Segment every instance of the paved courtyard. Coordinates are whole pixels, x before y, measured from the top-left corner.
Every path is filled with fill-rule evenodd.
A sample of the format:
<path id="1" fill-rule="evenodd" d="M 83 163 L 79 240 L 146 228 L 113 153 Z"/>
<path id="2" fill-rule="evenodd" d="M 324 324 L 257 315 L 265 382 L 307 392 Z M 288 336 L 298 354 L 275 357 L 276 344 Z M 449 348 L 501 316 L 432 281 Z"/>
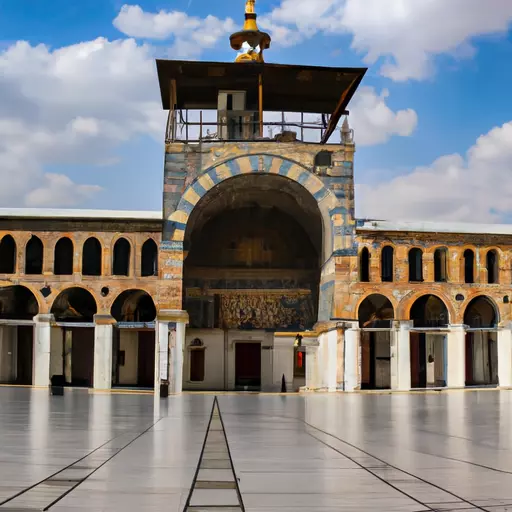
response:
<path id="1" fill-rule="evenodd" d="M 438 394 L 272 396 L 258 395 L 185 395 L 157 401 L 151 395 L 115 395 L 68 391 L 65 397 L 51 397 L 43 390 L 0 388 L 0 511 L 163 511 L 216 512 L 369 511 L 485 510 L 495 512 L 512 510 L 512 391 L 457 392 Z"/>

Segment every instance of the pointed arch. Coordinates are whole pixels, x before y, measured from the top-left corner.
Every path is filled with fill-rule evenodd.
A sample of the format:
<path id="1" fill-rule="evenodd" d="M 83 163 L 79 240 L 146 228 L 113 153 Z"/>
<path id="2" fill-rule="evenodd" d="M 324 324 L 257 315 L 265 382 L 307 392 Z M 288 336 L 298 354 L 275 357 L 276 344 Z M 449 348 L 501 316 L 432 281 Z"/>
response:
<path id="1" fill-rule="evenodd" d="M 16 243 L 14 239 L 11 235 L 5 235 L 0 242 L 0 274 L 16 274 L 16 260 L 17 252 Z"/>
<path id="2" fill-rule="evenodd" d="M 73 243 L 71 239 L 67 237 L 62 237 L 57 243 L 55 247 L 54 254 L 54 275 L 73 275 L 73 264 L 74 248 Z"/>
<path id="3" fill-rule="evenodd" d="M 52 305 L 51 312 L 57 321 L 64 322 L 83 322 L 90 323 L 94 321 L 94 316 L 97 312 L 97 302 L 92 293 L 87 289 L 80 287 L 72 287 L 64 290 L 56 297 Z"/>
<path id="4" fill-rule="evenodd" d="M 156 242 L 150 238 L 143 244 L 141 254 L 141 273 L 142 277 L 158 276 L 158 248 Z"/>
<path id="5" fill-rule="evenodd" d="M 82 255 L 82 274 L 85 276 L 102 276 L 102 246 L 98 239 L 94 237 L 89 237 L 84 244 Z"/>
<path id="6" fill-rule="evenodd" d="M 36 236 L 32 235 L 26 246 L 25 251 L 25 274 L 30 275 L 41 275 L 43 272 L 44 248 L 42 241 Z"/>
<path id="7" fill-rule="evenodd" d="M 130 274 L 131 248 L 130 244 L 126 238 L 119 238 L 116 242 L 114 246 L 113 255 L 113 275 L 118 276 L 129 276 Z"/>

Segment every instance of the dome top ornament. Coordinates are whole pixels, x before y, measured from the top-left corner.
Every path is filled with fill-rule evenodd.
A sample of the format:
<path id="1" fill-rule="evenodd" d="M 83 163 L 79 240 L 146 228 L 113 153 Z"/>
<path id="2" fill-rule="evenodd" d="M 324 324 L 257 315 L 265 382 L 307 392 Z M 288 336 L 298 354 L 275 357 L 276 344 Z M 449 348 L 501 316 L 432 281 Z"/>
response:
<path id="1" fill-rule="evenodd" d="M 270 47 L 271 39 L 270 35 L 259 30 L 257 23 L 257 15 L 255 9 L 255 0 L 247 0 L 245 11 L 245 23 L 242 31 L 233 34 L 230 38 L 231 46 L 234 50 L 239 51 L 243 49 L 245 44 L 249 46 L 247 51 L 238 55 L 235 62 L 264 62 L 263 55 L 263 51 Z"/>

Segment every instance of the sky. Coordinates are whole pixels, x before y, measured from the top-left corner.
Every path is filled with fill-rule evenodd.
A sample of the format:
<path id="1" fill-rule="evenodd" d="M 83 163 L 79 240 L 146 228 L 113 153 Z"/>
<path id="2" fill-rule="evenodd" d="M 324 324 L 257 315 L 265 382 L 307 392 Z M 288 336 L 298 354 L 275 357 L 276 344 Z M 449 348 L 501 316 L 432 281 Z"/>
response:
<path id="1" fill-rule="evenodd" d="M 273 36 L 273 46 L 265 53 L 266 62 L 341 67 L 368 67 L 368 71 L 348 110 L 357 148 L 355 163 L 356 215 L 361 218 L 511 223 L 512 215 L 512 0 L 257 0 L 258 24 Z M 115 0 L 0 0 L 0 207 L 41 207 L 161 210 L 162 201 L 165 113 L 162 109 L 155 65 L 155 58 L 231 61 L 237 56 L 229 46 L 229 34 L 242 27 L 245 0 L 146 0 L 131 4 Z"/>

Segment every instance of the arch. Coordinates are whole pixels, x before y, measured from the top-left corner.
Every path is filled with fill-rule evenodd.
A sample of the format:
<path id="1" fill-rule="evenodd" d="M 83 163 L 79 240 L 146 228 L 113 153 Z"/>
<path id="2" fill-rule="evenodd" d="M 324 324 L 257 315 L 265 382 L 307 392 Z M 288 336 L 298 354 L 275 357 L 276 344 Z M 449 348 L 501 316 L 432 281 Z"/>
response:
<path id="1" fill-rule="evenodd" d="M 362 300 L 358 308 L 358 318 L 360 328 L 391 328 L 391 323 L 395 317 L 395 313 L 393 305 L 389 298 L 380 294 L 370 294 Z"/>
<path id="2" fill-rule="evenodd" d="M 360 282 L 370 282 L 370 253 L 367 247 L 365 247 L 360 251 L 359 264 L 359 274 Z"/>
<path id="3" fill-rule="evenodd" d="M 464 264 L 464 282 L 472 285 L 475 281 L 475 252 L 471 249 L 466 249 L 463 254 Z"/>
<path id="4" fill-rule="evenodd" d="M 317 167 L 331 167 L 332 165 L 332 153 L 333 152 L 324 150 L 319 152 L 315 155 L 314 164 Z"/>
<path id="5" fill-rule="evenodd" d="M 480 328 L 496 328 L 500 322 L 499 310 L 493 299 L 484 295 L 480 295 L 470 300 L 465 309 L 464 314 L 464 324 L 471 328 L 477 329 Z"/>
<path id="6" fill-rule="evenodd" d="M 17 320 L 32 320 L 39 312 L 39 303 L 34 293 L 28 288 L 24 286 L 18 285 L 16 286 L 12 286 L 0 288 L 0 319 Z"/>
<path id="7" fill-rule="evenodd" d="M 43 273 L 44 247 L 42 242 L 36 235 L 32 235 L 30 239 L 27 243 L 25 250 L 25 274 L 30 275 L 39 275 Z"/>
<path id="8" fill-rule="evenodd" d="M 434 282 L 448 282 L 448 249 L 445 247 L 440 247 L 435 250 L 434 255 Z"/>
<path id="9" fill-rule="evenodd" d="M 492 249 L 487 252 L 486 257 L 487 279 L 488 284 L 495 284 L 499 283 L 499 255 L 495 249 Z"/>
<path id="10" fill-rule="evenodd" d="M 54 255 L 54 275 L 73 275 L 73 264 L 74 248 L 73 243 L 71 239 L 67 237 L 64 237 L 59 240 L 55 246 Z"/>
<path id="11" fill-rule="evenodd" d="M 118 295 L 111 307 L 111 315 L 119 322 L 153 322 L 156 317 L 156 308 L 153 299 L 146 291 L 138 289 L 127 290 Z"/>
<path id="12" fill-rule="evenodd" d="M 382 282 L 393 282 L 394 278 L 394 248 L 391 246 L 386 246 L 382 248 L 381 255 L 381 278 Z"/>
<path id="13" fill-rule="evenodd" d="M 63 290 L 55 299 L 51 308 L 51 312 L 54 316 L 56 321 L 61 322 L 79 322 L 92 323 L 97 312 L 97 302 L 92 293 L 87 289 L 80 287 L 73 287 Z"/>
<path id="14" fill-rule="evenodd" d="M 141 254 L 141 273 L 142 277 L 158 276 L 158 248 L 156 242 L 150 238 L 143 244 Z"/>
<path id="15" fill-rule="evenodd" d="M 126 238 L 120 237 L 115 243 L 113 253 L 113 275 L 118 276 L 130 276 L 130 266 L 131 246 Z"/>
<path id="16" fill-rule="evenodd" d="M 418 248 L 411 248 L 408 255 L 409 273 L 409 282 L 423 282 L 423 251 Z"/>
<path id="17" fill-rule="evenodd" d="M 419 328 L 444 327 L 450 323 L 450 319 L 447 306 L 444 301 L 435 295 L 427 294 L 419 297 L 413 304 L 409 313 L 409 317 L 414 323 L 414 327 Z"/>
<path id="18" fill-rule="evenodd" d="M 102 246 L 98 239 L 94 237 L 89 237 L 84 244 L 82 254 L 82 274 L 86 276 L 102 276 Z"/>
<path id="19" fill-rule="evenodd" d="M 0 243 L 0 274 L 16 274 L 16 255 L 17 257 L 16 243 L 13 237 L 8 234 L 3 237 Z"/>
<path id="20" fill-rule="evenodd" d="M 277 175 L 283 176 L 299 184 L 311 194 L 317 203 L 321 214 L 323 227 L 323 245 L 322 264 L 327 261 L 335 250 L 340 250 L 344 247 L 342 230 L 343 222 L 342 208 L 334 193 L 325 186 L 322 181 L 305 167 L 292 160 L 266 154 L 256 154 L 256 155 L 237 157 L 217 164 L 209 168 L 188 186 L 181 198 L 176 209 L 167 220 L 167 228 L 172 242 L 182 245 L 189 218 L 192 211 L 201 199 L 212 189 L 221 183 L 238 175 L 255 173 Z"/>

